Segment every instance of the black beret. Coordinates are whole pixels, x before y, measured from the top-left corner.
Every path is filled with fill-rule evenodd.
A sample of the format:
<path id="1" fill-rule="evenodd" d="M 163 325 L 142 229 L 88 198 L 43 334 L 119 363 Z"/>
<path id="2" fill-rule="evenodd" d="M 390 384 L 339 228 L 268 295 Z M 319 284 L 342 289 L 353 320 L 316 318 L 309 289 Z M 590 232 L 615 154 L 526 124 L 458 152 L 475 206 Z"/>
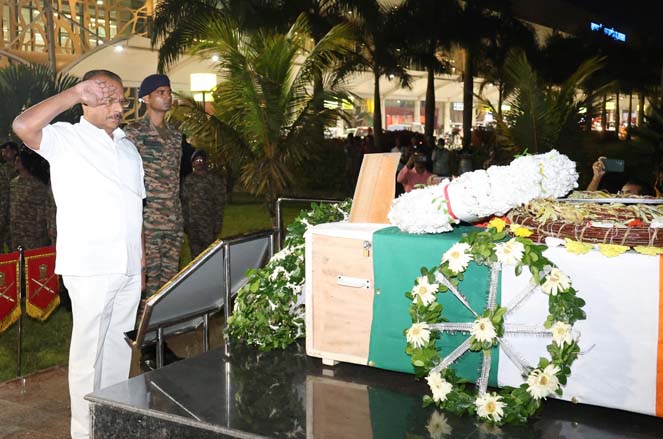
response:
<path id="1" fill-rule="evenodd" d="M 170 82 L 169 78 L 165 75 L 161 74 L 152 74 L 144 79 L 141 84 L 138 93 L 138 98 L 141 98 L 151 93 L 158 88 L 164 86 L 170 87 Z"/>
<path id="2" fill-rule="evenodd" d="M 207 160 L 208 159 L 208 155 L 206 151 L 201 149 L 197 149 L 199 150 L 194 151 L 191 157 L 191 159 L 192 163 L 195 159 L 199 157 L 205 159 L 203 160 Z"/>

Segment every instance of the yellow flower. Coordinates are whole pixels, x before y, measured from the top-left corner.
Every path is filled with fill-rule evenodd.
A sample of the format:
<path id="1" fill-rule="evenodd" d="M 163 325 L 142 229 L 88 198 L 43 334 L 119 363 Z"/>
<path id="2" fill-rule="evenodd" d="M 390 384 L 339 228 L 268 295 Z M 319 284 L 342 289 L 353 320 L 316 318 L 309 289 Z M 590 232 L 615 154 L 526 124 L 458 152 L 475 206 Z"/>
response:
<path id="1" fill-rule="evenodd" d="M 506 225 L 506 223 L 503 219 L 496 217 L 489 221 L 488 226 L 490 228 L 495 228 L 498 232 L 502 232 Z"/>
<path id="2" fill-rule="evenodd" d="M 593 245 L 576 241 L 566 238 L 565 241 L 565 246 L 568 252 L 580 255 L 588 253 L 593 247 Z"/>
<path id="3" fill-rule="evenodd" d="M 510 227 L 511 232 L 517 237 L 523 237 L 527 238 L 533 234 L 533 232 L 527 228 L 516 224 L 511 224 Z"/>
<path id="4" fill-rule="evenodd" d="M 628 246 L 617 245 L 611 244 L 598 244 L 599 249 L 602 254 L 607 257 L 613 257 L 618 256 L 623 253 L 629 250 Z"/>
<path id="5" fill-rule="evenodd" d="M 635 251 L 641 254 L 653 256 L 663 254 L 663 248 L 644 246 L 638 246 L 633 248 Z"/>

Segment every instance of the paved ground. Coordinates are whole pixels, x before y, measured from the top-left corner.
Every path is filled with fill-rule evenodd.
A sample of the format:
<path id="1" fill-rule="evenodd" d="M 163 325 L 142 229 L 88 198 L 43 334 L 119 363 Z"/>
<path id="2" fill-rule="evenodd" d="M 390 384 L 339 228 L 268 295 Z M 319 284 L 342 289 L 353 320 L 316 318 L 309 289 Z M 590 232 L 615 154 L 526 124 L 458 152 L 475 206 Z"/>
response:
<path id="1" fill-rule="evenodd" d="M 62 439 L 69 438 L 69 428 L 70 406 L 69 402 L 66 366 L 57 366 L 25 377 L 10 381 L 0 383 L 0 439 Z M 181 357 L 190 357 L 196 355 L 202 351 L 202 333 L 198 331 L 188 334 L 179 335 L 168 341 L 169 346 Z M 221 320 L 211 318 L 210 343 L 212 347 L 220 345 L 222 341 Z M 141 373 L 136 357 L 132 365 L 132 376 Z"/>

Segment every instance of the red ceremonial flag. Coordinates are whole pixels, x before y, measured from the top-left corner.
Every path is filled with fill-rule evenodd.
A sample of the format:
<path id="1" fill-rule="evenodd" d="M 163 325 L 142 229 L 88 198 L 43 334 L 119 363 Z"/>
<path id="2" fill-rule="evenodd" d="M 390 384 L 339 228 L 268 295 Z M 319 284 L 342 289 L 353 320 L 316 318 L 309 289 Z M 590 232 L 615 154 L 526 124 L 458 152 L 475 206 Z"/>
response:
<path id="1" fill-rule="evenodd" d="M 26 250 L 24 253 L 26 277 L 25 276 L 26 288 L 26 311 L 29 316 L 42 321 L 47 319 L 50 315 L 60 303 L 59 294 L 59 277 L 54 273 L 55 265 L 55 246 Z"/>
<path id="2" fill-rule="evenodd" d="M 13 253 L 9 254 L 4 254 L 0 255 L 0 334 L 18 320 L 21 313 L 20 300 L 19 261 L 19 253 Z"/>

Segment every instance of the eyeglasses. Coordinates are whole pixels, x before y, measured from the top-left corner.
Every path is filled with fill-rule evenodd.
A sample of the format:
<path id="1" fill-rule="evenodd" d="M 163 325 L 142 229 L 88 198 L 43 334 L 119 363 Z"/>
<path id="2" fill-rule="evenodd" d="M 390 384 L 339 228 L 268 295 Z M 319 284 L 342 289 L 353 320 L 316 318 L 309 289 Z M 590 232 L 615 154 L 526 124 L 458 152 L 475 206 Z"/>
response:
<path id="1" fill-rule="evenodd" d="M 130 101 L 122 97 L 123 98 L 109 98 L 105 104 L 108 107 L 112 106 L 117 103 L 119 103 L 123 109 L 128 109 L 131 103 Z"/>
<path id="2" fill-rule="evenodd" d="M 128 109 L 131 105 L 131 101 L 128 100 L 123 98 L 108 98 L 104 104 L 106 107 L 110 107 L 114 105 L 115 103 L 119 103 L 124 110 Z M 88 104 L 83 103 L 82 105 L 84 106 L 88 106 Z"/>

